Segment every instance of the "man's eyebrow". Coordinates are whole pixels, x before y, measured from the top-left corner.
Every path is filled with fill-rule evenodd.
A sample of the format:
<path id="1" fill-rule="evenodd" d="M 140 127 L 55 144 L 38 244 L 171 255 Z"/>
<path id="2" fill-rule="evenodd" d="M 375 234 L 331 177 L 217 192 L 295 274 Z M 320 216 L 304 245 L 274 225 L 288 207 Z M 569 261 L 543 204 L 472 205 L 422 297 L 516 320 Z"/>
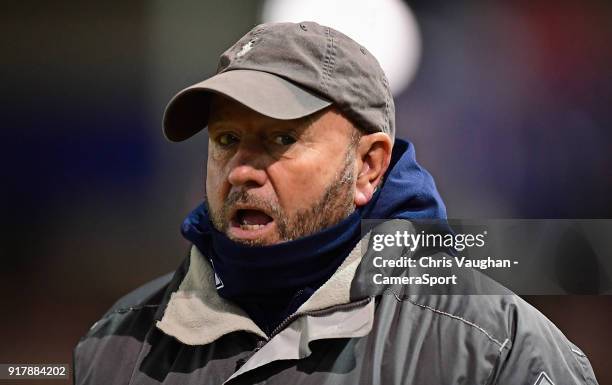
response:
<path id="1" fill-rule="evenodd" d="M 313 119 L 304 119 L 310 117 L 303 117 L 290 121 L 284 121 L 280 124 L 276 126 L 271 127 L 272 129 L 281 130 L 292 134 L 298 137 L 307 137 L 309 131 L 308 129 L 313 125 L 314 121 Z"/>
<path id="2" fill-rule="evenodd" d="M 305 120 L 306 117 L 303 117 L 295 119 L 288 120 L 276 119 L 272 119 L 268 122 L 266 124 L 269 128 L 277 130 L 290 131 L 297 133 L 302 133 L 306 131 L 314 122 L 314 120 Z"/>
<path id="3" fill-rule="evenodd" d="M 298 118 L 307 126 L 312 126 L 324 112 L 324 111 L 328 109 L 323 109 L 325 110 L 318 111 L 314 113 L 304 116 L 302 118 Z"/>

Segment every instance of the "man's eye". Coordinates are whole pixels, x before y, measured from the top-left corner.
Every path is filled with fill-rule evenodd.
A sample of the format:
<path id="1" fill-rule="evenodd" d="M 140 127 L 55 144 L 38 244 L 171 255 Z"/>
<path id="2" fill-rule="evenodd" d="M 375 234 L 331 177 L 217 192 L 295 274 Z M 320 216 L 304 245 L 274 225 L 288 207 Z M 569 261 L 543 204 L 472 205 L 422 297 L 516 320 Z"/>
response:
<path id="1" fill-rule="evenodd" d="M 273 138 L 275 143 L 280 145 L 287 146 L 292 144 L 296 142 L 296 139 L 289 135 L 281 134 L 282 135 L 277 135 Z"/>
<path id="2" fill-rule="evenodd" d="M 236 136 L 230 133 L 224 133 L 226 134 L 222 134 L 217 137 L 217 142 L 222 146 L 229 146 L 235 143 L 239 140 Z"/>

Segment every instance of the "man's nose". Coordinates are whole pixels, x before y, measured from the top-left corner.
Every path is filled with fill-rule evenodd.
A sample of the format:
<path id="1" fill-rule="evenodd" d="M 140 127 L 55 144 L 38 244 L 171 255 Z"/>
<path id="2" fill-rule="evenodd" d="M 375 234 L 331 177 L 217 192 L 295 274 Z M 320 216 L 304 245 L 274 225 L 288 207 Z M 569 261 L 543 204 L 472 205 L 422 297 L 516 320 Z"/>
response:
<path id="1" fill-rule="evenodd" d="M 249 184 L 253 184 L 259 186 L 263 186 L 267 180 L 267 175 L 265 169 L 265 156 L 262 152 L 261 149 L 256 146 L 241 143 L 237 151 L 234 156 L 234 161 L 228 176 L 229 183 L 234 186 L 240 186 Z"/>

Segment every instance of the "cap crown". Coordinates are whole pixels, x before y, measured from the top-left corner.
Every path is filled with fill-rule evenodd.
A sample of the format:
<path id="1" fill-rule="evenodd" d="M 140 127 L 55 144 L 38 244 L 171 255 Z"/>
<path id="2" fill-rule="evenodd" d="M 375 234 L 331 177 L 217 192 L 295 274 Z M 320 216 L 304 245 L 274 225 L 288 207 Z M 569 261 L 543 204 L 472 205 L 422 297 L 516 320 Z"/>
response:
<path id="1" fill-rule="evenodd" d="M 349 37 L 334 29 L 311 22 L 299 23 L 270 23 L 258 25 L 222 54 L 220 58 L 217 73 L 240 69 L 263 71 L 277 75 L 332 101 L 355 125 L 368 132 L 386 132 L 393 139 L 395 135 L 395 109 L 387 78 L 379 64 L 372 54 Z"/>

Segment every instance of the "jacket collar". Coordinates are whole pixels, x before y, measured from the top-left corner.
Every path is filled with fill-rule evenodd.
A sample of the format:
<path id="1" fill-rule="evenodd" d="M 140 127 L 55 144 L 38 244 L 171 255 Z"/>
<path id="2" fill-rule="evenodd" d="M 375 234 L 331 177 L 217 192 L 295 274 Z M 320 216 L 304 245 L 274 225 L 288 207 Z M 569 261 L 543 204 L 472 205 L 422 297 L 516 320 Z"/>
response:
<path id="1" fill-rule="evenodd" d="M 237 331 L 245 331 L 253 333 L 265 339 L 269 338 L 248 316 L 240 307 L 218 295 L 215 285 L 215 275 L 209 260 L 196 246 L 191 247 L 187 270 L 176 291 L 172 292 L 161 318 L 155 326 L 165 333 L 188 345 L 203 345 L 211 343 L 226 334 Z M 330 279 L 325 283 L 304 303 L 300 306 L 292 318 L 298 321 L 301 315 L 312 315 L 324 310 L 330 317 L 333 312 L 326 311 L 334 307 L 351 303 L 350 288 L 358 266 L 362 258 L 362 247 L 368 248 L 362 243 L 369 238 L 369 233 L 356 245 Z M 371 310 L 358 312 L 362 306 L 355 307 L 345 312 L 349 319 L 352 313 L 367 317 L 363 322 L 342 322 L 337 325 L 334 335 L 354 336 L 363 335 L 365 329 L 372 327 L 373 309 L 370 304 Z M 373 301 L 363 302 L 363 307 Z M 316 323 L 310 322 L 311 328 Z M 314 336 L 319 335 L 315 331 Z"/>

